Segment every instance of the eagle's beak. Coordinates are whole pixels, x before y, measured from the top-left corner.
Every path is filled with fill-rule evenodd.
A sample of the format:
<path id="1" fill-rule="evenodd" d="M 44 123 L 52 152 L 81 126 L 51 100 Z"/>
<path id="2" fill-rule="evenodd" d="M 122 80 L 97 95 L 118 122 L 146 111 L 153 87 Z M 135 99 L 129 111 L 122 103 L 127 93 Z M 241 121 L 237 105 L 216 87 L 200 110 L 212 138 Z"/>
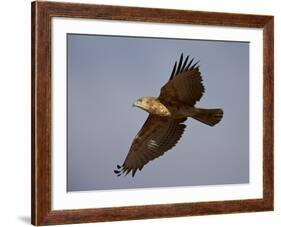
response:
<path id="1" fill-rule="evenodd" d="M 138 100 L 134 102 L 132 106 L 135 107 L 140 107 L 141 104 Z"/>

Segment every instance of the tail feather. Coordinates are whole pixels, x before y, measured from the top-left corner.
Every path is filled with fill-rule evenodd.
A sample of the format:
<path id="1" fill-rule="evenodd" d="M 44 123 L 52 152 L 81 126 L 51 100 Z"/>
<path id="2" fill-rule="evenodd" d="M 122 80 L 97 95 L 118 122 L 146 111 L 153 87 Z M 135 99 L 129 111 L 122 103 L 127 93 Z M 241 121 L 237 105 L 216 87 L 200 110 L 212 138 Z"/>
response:
<path id="1" fill-rule="evenodd" d="M 192 117 L 195 119 L 201 122 L 210 126 L 213 126 L 220 122 L 223 116 L 223 110 L 221 109 L 205 109 L 197 108 L 198 113 L 194 116 Z"/>

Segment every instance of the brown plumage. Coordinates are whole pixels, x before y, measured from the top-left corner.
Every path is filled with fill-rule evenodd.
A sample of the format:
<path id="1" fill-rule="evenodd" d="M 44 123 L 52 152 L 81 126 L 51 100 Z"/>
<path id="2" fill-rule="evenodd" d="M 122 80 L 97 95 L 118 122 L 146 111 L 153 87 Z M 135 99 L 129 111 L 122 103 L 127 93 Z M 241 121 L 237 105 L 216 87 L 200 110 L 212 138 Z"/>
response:
<path id="1" fill-rule="evenodd" d="M 183 123 L 189 116 L 201 122 L 210 126 L 214 126 L 222 119 L 223 113 L 223 109 L 204 109 L 195 107 L 196 102 L 200 100 L 203 95 L 205 89 L 202 83 L 202 78 L 199 69 L 198 62 L 192 65 L 193 59 L 188 63 L 189 56 L 188 55 L 183 63 L 183 55 L 182 53 L 178 64 L 175 62 L 169 81 L 162 87 L 158 98 L 152 97 L 143 97 L 137 100 L 134 105 L 148 112 L 149 116 L 141 129 L 134 139 L 127 156 L 122 166 L 117 165 L 117 170 L 113 171 L 119 176 L 123 174 L 126 175 L 132 171 L 132 176 L 134 176 L 137 170 L 141 170 L 146 163 L 160 156 L 177 144 L 183 133 L 186 126 Z"/>

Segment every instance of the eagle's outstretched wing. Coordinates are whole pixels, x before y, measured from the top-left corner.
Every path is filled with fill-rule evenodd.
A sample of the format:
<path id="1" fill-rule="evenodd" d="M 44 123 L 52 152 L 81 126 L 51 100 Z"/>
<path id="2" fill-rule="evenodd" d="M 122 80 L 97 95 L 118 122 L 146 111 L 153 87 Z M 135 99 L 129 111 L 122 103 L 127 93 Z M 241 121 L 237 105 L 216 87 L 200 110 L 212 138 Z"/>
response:
<path id="1" fill-rule="evenodd" d="M 183 105 L 194 106 L 196 102 L 200 100 L 204 92 L 204 87 L 202 83 L 202 79 L 201 74 L 199 70 L 199 66 L 197 66 L 198 62 L 192 65 L 193 59 L 188 63 L 189 56 L 187 56 L 183 64 L 183 53 L 181 55 L 178 66 L 176 61 L 169 80 L 161 89 L 160 95 L 158 98 L 163 104 L 167 106 L 172 105 Z"/>
<path id="2" fill-rule="evenodd" d="M 118 170 L 113 171 L 119 176 L 123 174 L 127 174 L 126 175 L 132 171 L 132 176 L 134 176 L 138 168 L 140 171 L 146 163 L 162 155 L 176 144 L 181 137 L 183 133 L 186 126 L 180 123 L 186 120 L 186 118 L 176 120 L 155 116 L 150 114 L 142 128 L 136 136 L 133 141 L 130 149 L 124 162 L 122 166 L 117 165 Z"/>

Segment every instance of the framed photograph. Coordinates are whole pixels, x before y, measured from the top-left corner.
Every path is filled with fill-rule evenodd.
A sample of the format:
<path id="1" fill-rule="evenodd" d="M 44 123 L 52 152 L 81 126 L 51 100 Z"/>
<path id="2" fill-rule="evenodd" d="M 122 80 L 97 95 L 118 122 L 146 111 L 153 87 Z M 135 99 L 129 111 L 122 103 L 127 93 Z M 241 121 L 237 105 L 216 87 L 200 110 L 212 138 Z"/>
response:
<path id="1" fill-rule="evenodd" d="M 163 9 L 37 1 L 32 3 L 32 225 L 45 225 L 171 217 L 246 212 L 272 211 L 274 198 L 273 166 L 273 100 L 274 38 L 274 16 L 221 13 Z"/>

